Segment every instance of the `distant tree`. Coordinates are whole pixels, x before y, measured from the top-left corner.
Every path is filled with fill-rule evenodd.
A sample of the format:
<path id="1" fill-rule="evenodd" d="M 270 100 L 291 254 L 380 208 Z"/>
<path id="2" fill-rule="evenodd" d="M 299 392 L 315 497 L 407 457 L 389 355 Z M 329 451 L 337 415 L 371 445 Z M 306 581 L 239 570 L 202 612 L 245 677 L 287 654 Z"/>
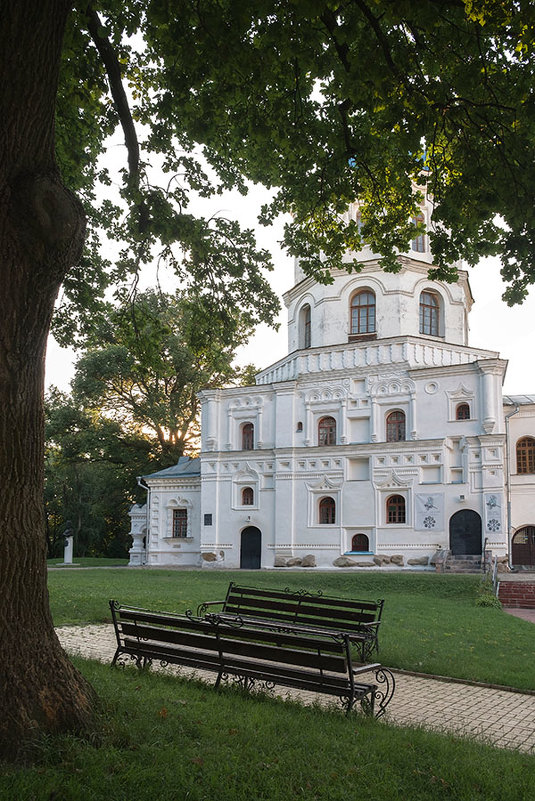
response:
<path id="1" fill-rule="evenodd" d="M 48 392 L 45 404 L 45 506 L 47 539 L 49 556 L 61 555 L 63 551 L 63 533 L 67 519 L 73 523 L 75 553 L 79 556 L 126 556 L 130 544 L 127 512 L 131 504 L 144 498 L 133 482 L 133 476 L 147 473 L 159 468 L 159 464 L 152 461 L 150 441 L 142 433 L 125 432 L 118 423 L 105 417 L 97 411 L 88 412 L 68 396 L 54 388 Z"/>
<path id="2" fill-rule="evenodd" d="M 85 407 L 116 422 L 122 430 L 138 435 L 142 432 L 152 443 L 151 454 L 160 468 L 175 464 L 184 451 L 198 448 L 199 426 L 199 403 L 197 394 L 201 389 L 239 383 L 245 373 L 233 363 L 237 347 L 245 341 L 251 330 L 251 323 L 248 316 L 221 308 L 213 297 L 178 292 L 172 295 L 148 291 L 137 295 L 134 303 L 120 308 L 109 306 L 98 324 L 94 324 L 89 347 L 76 363 L 73 391 L 75 399 Z M 251 367 L 246 372 L 249 380 Z"/>

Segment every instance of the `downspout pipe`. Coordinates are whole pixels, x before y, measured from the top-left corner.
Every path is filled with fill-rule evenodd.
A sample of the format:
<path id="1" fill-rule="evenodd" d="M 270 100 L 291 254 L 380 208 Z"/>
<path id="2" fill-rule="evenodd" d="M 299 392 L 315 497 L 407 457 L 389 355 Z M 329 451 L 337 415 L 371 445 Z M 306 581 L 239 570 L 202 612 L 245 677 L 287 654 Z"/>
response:
<path id="1" fill-rule="evenodd" d="M 146 504 L 147 508 L 146 519 L 147 523 L 146 532 L 147 530 L 145 545 L 145 554 L 147 558 L 148 552 L 149 542 L 150 536 L 149 538 L 150 504 L 150 499 L 151 497 L 150 488 L 147 484 L 143 482 L 143 476 L 137 476 L 136 479 L 138 486 L 143 489 L 147 492 L 147 499 Z"/>
<path id="2" fill-rule="evenodd" d="M 509 446 L 509 419 L 513 416 L 518 413 L 520 409 L 519 405 L 515 403 L 515 409 L 505 416 L 505 433 L 506 431 L 505 444 L 506 483 L 507 499 L 507 526 L 508 548 L 508 552 L 507 556 L 509 569 L 512 570 L 512 566 L 511 562 L 512 556 L 512 542 L 511 521 L 512 517 L 511 512 L 511 480 L 510 469 Z"/>

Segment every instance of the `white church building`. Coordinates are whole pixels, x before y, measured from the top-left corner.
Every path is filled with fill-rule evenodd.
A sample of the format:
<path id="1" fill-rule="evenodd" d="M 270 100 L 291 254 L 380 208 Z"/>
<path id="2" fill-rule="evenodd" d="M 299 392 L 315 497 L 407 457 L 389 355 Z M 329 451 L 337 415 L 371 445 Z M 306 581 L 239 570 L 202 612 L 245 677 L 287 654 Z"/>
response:
<path id="1" fill-rule="evenodd" d="M 504 397 L 501 390 L 507 364 L 497 353 L 468 344 L 468 315 L 473 302 L 467 273 L 460 268 L 458 283 L 450 284 L 428 280 L 432 260 L 426 236 L 417 236 L 409 253 L 400 257 L 400 272 L 384 273 L 375 256 L 366 246 L 358 255 L 361 273 L 336 272 L 330 285 L 321 285 L 295 267 L 295 285 L 283 296 L 288 312 L 288 355 L 257 374 L 255 386 L 202 391 L 201 452 L 197 459 L 181 458 L 177 465 L 142 478 L 148 492 L 146 505 L 132 507 L 131 565 L 243 568 L 306 567 L 434 570 L 437 559 L 493 553 L 505 565 L 535 567 L 535 396 Z M 422 203 L 422 220 L 430 213 L 430 204 Z M 347 213 L 358 215 L 357 205 Z"/>

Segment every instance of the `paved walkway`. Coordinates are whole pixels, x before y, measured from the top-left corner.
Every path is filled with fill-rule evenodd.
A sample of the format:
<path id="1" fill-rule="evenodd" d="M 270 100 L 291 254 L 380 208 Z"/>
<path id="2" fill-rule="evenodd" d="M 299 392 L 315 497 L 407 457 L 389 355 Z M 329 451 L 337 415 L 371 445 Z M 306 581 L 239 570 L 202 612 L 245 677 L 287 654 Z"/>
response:
<path id="1" fill-rule="evenodd" d="M 396 690 L 393 699 L 388 708 L 386 718 L 395 723 L 422 726 L 426 728 L 450 732 L 483 740 L 502 748 L 516 749 L 528 753 L 535 754 L 535 695 L 441 680 L 395 672 Z M 115 637 L 112 625 L 92 625 L 84 627 L 72 626 L 57 628 L 61 643 L 67 652 L 110 663 L 115 651 Z M 319 698 L 311 693 L 294 693 L 306 703 Z"/>

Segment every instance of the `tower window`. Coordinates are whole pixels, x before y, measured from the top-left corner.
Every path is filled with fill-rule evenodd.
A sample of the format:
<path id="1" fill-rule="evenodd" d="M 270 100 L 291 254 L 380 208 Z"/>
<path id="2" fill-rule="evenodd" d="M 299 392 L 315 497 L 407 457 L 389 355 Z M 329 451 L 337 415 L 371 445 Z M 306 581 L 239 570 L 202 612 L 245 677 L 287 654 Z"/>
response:
<path id="1" fill-rule="evenodd" d="M 353 296 L 351 302 L 350 334 L 364 334 L 375 333 L 376 329 L 376 303 L 375 294 L 369 290 L 362 290 Z"/>
<path id="2" fill-rule="evenodd" d="M 413 251 L 420 252 L 422 253 L 426 251 L 426 247 L 425 234 L 420 232 L 412 241 L 411 246 Z M 423 214 L 421 214 L 416 217 L 412 218 L 412 221 L 415 226 L 418 225 L 423 224 L 425 221 Z"/>
<path id="3" fill-rule="evenodd" d="M 433 336 L 439 336 L 439 317 L 440 305 L 438 296 L 434 292 L 425 291 L 420 294 L 419 321 L 420 322 L 419 329 L 421 334 Z"/>
<path id="4" fill-rule="evenodd" d="M 459 403 L 456 409 L 456 420 L 466 420 L 470 419 L 470 407 L 468 403 Z"/>
<path id="5" fill-rule="evenodd" d="M 397 410 L 387 415 L 386 422 L 386 442 L 392 442 L 405 441 L 406 437 L 406 420 L 404 412 Z"/>
<path id="6" fill-rule="evenodd" d="M 406 517 L 405 500 L 403 496 L 397 495 L 392 495 L 386 500 L 387 524 L 401 524 L 406 522 Z"/>
<path id="7" fill-rule="evenodd" d="M 525 437 L 517 441 L 516 449 L 517 469 L 517 474 L 531 474 L 535 473 L 535 439 L 529 437 Z"/>
<path id="8" fill-rule="evenodd" d="M 318 445 L 323 446 L 336 445 L 336 422 L 334 418 L 329 416 L 330 417 L 324 417 L 319 420 L 318 427 Z"/>
<path id="9" fill-rule="evenodd" d="M 311 348 L 311 308 L 309 304 L 306 304 L 302 309 L 301 314 L 302 336 L 303 348 Z"/>
<path id="10" fill-rule="evenodd" d="M 319 503 L 319 524 L 334 524 L 336 521 L 336 505 L 335 500 L 331 497 L 323 497 Z"/>
<path id="11" fill-rule="evenodd" d="M 242 450 L 250 450 L 254 449 L 254 425 L 251 423 L 245 423 L 242 428 L 241 436 L 242 442 Z"/>

